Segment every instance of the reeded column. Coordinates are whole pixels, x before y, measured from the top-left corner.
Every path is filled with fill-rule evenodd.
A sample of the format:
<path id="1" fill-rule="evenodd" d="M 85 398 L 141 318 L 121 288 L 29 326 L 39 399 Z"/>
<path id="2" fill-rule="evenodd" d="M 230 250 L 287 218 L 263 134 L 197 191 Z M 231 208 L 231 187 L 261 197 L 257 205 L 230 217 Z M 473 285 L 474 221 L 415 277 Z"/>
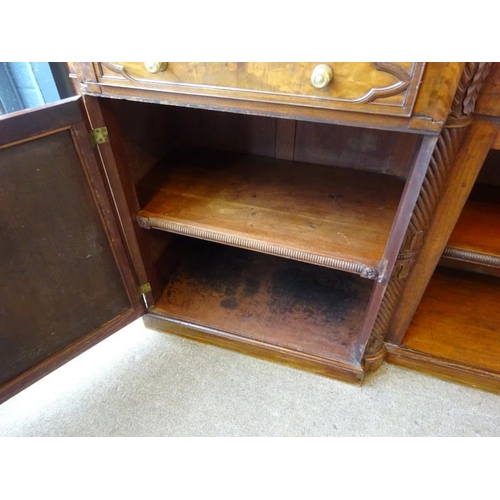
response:
<path id="1" fill-rule="evenodd" d="M 376 369 L 382 362 L 385 354 L 384 343 L 389 326 L 400 297 L 406 285 L 407 278 L 418 254 L 424 243 L 426 233 L 446 182 L 450 171 L 453 167 L 455 158 L 472 119 L 472 115 L 479 92 L 491 68 L 491 63 L 467 63 L 458 86 L 457 90 L 448 119 L 440 134 L 434 151 L 402 245 L 371 334 L 365 354 L 365 369 L 368 371 Z"/>

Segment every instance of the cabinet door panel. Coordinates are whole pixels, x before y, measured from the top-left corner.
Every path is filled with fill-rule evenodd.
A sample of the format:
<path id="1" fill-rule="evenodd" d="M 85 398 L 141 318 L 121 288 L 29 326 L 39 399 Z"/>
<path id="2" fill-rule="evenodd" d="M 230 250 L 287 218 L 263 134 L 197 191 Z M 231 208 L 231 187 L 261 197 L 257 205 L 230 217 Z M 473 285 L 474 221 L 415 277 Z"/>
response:
<path id="1" fill-rule="evenodd" d="M 120 235 L 113 208 L 109 202 L 101 171 L 87 139 L 87 129 L 80 110 L 80 100 L 73 98 L 60 104 L 4 117 L 0 121 L 0 205 L 0 372 L 0 401 L 8 397 L 141 314 L 142 307 L 136 292 L 137 288 Z"/>

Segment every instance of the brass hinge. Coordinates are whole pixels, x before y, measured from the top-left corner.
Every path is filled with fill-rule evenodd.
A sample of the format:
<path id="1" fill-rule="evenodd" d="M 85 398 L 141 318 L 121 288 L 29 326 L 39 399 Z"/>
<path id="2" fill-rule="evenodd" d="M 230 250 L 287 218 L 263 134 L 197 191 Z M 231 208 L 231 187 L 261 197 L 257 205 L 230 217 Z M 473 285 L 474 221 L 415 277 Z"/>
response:
<path id="1" fill-rule="evenodd" d="M 97 146 L 97 145 L 109 142 L 109 136 L 108 131 L 106 127 L 101 127 L 93 129 L 92 129 L 90 133 L 89 134 L 89 139 L 93 147 Z"/>
<path id="2" fill-rule="evenodd" d="M 148 292 L 151 292 L 151 287 L 150 283 L 146 283 L 139 286 L 138 291 L 140 295 L 143 295 Z"/>

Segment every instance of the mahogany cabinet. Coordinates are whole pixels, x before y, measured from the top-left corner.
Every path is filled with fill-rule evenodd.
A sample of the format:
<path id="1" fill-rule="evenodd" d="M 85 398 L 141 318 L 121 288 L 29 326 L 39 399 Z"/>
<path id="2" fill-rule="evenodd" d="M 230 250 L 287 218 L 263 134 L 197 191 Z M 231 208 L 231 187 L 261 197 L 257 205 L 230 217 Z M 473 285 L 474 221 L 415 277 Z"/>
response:
<path id="1" fill-rule="evenodd" d="M 453 170 L 444 189 L 429 231 L 430 235 L 408 280 L 408 288 L 399 303 L 390 325 L 387 345 L 389 361 L 483 389 L 500 392 L 500 139 L 500 63 L 493 63 L 478 99 L 474 121 L 467 129 L 461 149 L 454 161 Z M 413 297 L 407 292 L 412 288 Z"/>
<path id="2" fill-rule="evenodd" d="M 0 193 L 2 237 L 1 375 L 3 400 L 134 319 L 144 315 L 145 325 L 352 382 L 361 382 L 366 372 L 376 368 L 384 358 L 385 327 L 393 316 L 409 272 L 422 247 L 426 211 L 432 213 L 441 196 L 430 199 L 425 189 L 444 142 L 453 144 L 445 162 L 452 163 L 464 137 L 456 132 L 470 118 L 486 66 L 476 63 L 68 63 L 80 96 L 57 104 L 0 118 Z"/>

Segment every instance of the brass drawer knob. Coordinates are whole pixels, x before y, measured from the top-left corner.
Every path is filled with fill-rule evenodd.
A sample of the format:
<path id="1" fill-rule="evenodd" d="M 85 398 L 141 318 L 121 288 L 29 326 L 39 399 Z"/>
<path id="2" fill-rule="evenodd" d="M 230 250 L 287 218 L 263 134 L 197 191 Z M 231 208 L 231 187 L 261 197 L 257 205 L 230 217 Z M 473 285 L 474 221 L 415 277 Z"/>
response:
<path id="1" fill-rule="evenodd" d="M 320 89 L 326 87 L 333 79 L 333 69 L 329 66 L 325 64 L 321 64 L 316 66 L 313 71 L 311 77 L 311 82 L 314 87 Z"/>
<path id="2" fill-rule="evenodd" d="M 161 72 L 166 70 L 167 68 L 168 63 L 166 62 L 144 62 L 144 65 L 147 71 L 154 74 L 155 73 Z"/>

